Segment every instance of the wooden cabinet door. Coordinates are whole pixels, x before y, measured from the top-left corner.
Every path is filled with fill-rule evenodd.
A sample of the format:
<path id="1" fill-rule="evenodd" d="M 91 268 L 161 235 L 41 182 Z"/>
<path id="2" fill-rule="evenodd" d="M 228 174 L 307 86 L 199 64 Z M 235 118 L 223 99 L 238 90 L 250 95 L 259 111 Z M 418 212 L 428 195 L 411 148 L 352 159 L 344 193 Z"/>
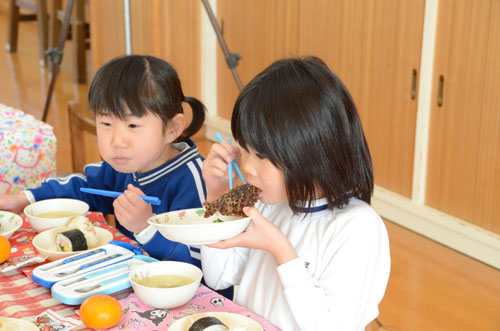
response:
<path id="1" fill-rule="evenodd" d="M 412 75 L 419 67 L 423 25 L 424 1 L 404 1 L 394 0 L 379 2 L 364 1 L 318 0 L 271 1 L 219 0 L 218 5 L 218 16 L 222 21 L 224 37 L 231 52 L 240 53 L 243 58 L 237 68 L 244 85 L 274 60 L 287 56 L 314 55 L 321 57 L 349 88 L 358 106 L 373 157 L 376 184 L 409 197 L 412 189 L 412 174 L 417 103 L 415 94 L 412 98 Z M 238 91 L 230 71 L 227 67 L 222 53 L 219 49 L 218 57 L 219 115 L 229 120 Z"/>
<path id="2" fill-rule="evenodd" d="M 236 69 L 244 86 L 260 72 L 277 59 L 297 54 L 298 32 L 297 12 L 299 0 L 218 0 L 217 5 L 217 18 L 222 30 L 223 36 L 231 53 L 239 53 L 242 57 Z M 230 120 L 233 107 L 239 92 L 231 71 L 228 67 L 222 50 L 217 45 L 217 85 L 218 115 Z"/>
<path id="3" fill-rule="evenodd" d="M 318 0 L 313 2 L 302 0 L 300 10 L 300 36 L 299 53 L 304 54 L 314 54 L 324 59 L 330 67 L 343 81 L 351 92 L 361 117 L 373 160 L 376 184 L 407 197 L 411 197 L 417 105 L 417 80 L 420 63 L 425 1 L 403 1 L 397 0 L 375 1 L 356 0 L 350 1 L 334 0 Z M 412 82 L 415 87 L 412 95 Z"/>
<path id="4" fill-rule="evenodd" d="M 431 113 L 427 178 L 426 203 L 430 206 L 500 234 L 500 72 L 500 2 L 496 0 L 483 1 L 465 0 L 440 0 L 439 6 L 433 84 L 433 95 Z M 438 98 L 442 99 L 442 104 L 438 106 Z"/>

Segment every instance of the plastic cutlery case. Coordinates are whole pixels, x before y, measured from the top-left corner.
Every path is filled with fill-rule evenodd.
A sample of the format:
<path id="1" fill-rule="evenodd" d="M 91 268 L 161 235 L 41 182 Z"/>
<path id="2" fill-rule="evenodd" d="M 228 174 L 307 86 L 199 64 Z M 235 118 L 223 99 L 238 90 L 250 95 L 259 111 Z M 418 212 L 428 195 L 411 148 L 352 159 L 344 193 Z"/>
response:
<path id="1" fill-rule="evenodd" d="M 158 261 L 156 259 L 143 255 L 136 255 L 129 259 L 107 267 L 75 277 L 72 277 L 58 282 L 53 285 L 51 291 L 54 298 L 63 303 L 71 305 L 76 305 L 81 304 L 88 297 L 98 294 L 111 294 L 131 287 L 131 283 L 129 277 L 129 271 L 146 263 Z"/>
<path id="2" fill-rule="evenodd" d="M 36 283 L 44 287 L 50 288 L 57 282 L 80 276 L 89 272 L 122 262 L 129 259 L 137 255 L 142 255 L 142 250 L 130 244 L 119 241 L 112 241 L 107 244 L 84 252 L 73 255 L 67 258 L 55 261 L 39 266 L 32 271 L 32 280 Z"/>

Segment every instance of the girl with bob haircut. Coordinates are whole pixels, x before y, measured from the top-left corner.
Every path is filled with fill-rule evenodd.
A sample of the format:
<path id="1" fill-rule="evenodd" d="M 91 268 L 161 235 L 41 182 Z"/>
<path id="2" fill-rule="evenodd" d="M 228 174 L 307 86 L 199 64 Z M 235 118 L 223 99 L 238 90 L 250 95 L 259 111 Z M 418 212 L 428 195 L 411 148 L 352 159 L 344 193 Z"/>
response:
<path id="1" fill-rule="evenodd" d="M 283 330 L 362 330 L 378 316 L 378 306 L 384 295 L 390 271 L 390 257 L 388 236 L 384 223 L 369 204 L 373 190 L 373 174 L 370 154 L 355 105 L 347 89 L 335 74 L 331 72 L 323 61 L 315 57 L 278 60 L 253 79 L 241 92 L 234 107 L 231 123 L 232 132 L 241 149 L 226 142 L 213 145 L 204 163 L 203 172 L 207 187 L 207 200 L 212 201 L 228 189 L 227 163 L 235 160 L 242 163 L 248 183 L 260 189 L 259 202 L 254 206 L 245 207 L 244 212 L 253 219 L 253 227 L 237 236 L 202 248 L 202 262 L 206 283 L 213 288 L 220 289 L 239 284 L 235 301 L 262 316 Z"/>
<path id="2" fill-rule="evenodd" d="M 159 260 L 176 260 L 201 265 L 198 248 L 192 251 L 186 245 L 168 240 L 147 223 L 148 218 L 156 214 L 174 210 L 201 207 L 206 193 L 201 170 L 203 159 L 194 143 L 189 138 L 202 127 L 205 117 L 205 106 L 195 98 L 184 96 L 179 78 L 174 68 L 164 60 L 151 56 L 131 55 L 113 59 L 100 68 L 91 82 L 88 97 L 88 104 L 96 120 L 98 146 L 103 161 L 85 166 L 83 174 L 74 174 L 64 178 L 48 178 L 41 186 L 16 195 L 0 197 L 0 209 L 19 213 L 31 202 L 53 198 L 73 198 L 87 202 L 91 210 L 115 215 L 117 229 L 126 236 L 139 242 L 140 247 Z M 116 199 L 80 192 L 82 187 L 125 192 Z M 190 105 L 193 114 L 191 123 L 185 129 L 186 121 L 182 106 L 184 102 Z M 161 198 L 161 205 L 153 206 L 144 201 L 139 195 L 155 196 Z"/>

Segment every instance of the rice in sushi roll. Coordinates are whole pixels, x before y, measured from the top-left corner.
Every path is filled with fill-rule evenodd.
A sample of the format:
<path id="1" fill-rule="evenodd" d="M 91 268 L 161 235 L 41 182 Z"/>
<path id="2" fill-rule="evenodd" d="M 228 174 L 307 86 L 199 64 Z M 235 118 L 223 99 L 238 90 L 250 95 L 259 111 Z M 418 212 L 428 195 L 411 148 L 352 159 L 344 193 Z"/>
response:
<path id="1" fill-rule="evenodd" d="M 55 238 L 56 242 L 57 251 L 62 252 L 69 252 L 87 250 L 88 248 L 87 241 L 83 232 L 78 229 L 69 230 L 57 233 Z"/>
<path id="2" fill-rule="evenodd" d="M 94 226 L 90 220 L 84 216 L 80 215 L 71 219 L 67 226 L 70 229 L 79 229 L 85 236 L 88 247 L 92 248 L 97 246 L 98 240 L 97 234 Z"/>
<path id="3" fill-rule="evenodd" d="M 230 329 L 218 319 L 214 317 L 204 317 L 200 319 L 199 319 L 192 324 L 188 331 L 225 331 Z"/>

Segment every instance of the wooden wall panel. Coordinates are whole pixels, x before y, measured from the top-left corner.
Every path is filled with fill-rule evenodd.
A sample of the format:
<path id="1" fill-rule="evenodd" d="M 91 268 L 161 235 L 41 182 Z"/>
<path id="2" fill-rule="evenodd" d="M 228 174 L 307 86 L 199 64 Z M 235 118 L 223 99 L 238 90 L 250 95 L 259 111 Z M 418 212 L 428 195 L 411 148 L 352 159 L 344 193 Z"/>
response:
<path id="1" fill-rule="evenodd" d="M 172 64 L 179 74 L 185 95 L 200 98 L 201 94 L 200 49 L 200 1 L 153 0 L 149 1 L 131 0 L 132 22 L 132 45 L 133 53 L 153 55 L 161 58 Z"/>
<path id="2" fill-rule="evenodd" d="M 201 99 L 200 44 L 200 10 L 201 2 L 195 1 L 156 0 L 133 0 L 130 2 L 132 54 L 154 55 L 167 61 L 175 68 L 179 75 L 185 95 Z M 125 54 L 125 39 L 123 11 L 123 0 L 111 0 L 109 1 L 91 1 L 91 10 L 92 44 L 93 66 L 94 72 L 106 62 L 115 57 Z M 186 112 L 190 116 L 189 106 L 185 106 Z"/>
<path id="3" fill-rule="evenodd" d="M 424 1 L 400 1 L 394 0 L 381 2 L 326 0 L 321 0 L 312 5 L 307 1 L 301 2 L 300 14 L 300 53 L 317 55 L 325 60 L 330 67 L 343 81 L 351 92 L 358 107 L 373 158 L 376 184 L 411 198 L 417 103 L 417 98 L 412 99 L 411 94 L 412 71 L 419 68 L 423 27 Z"/>
<path id="4" fill-rule="evenodd" d="M 201 99 L 200 28 L 200 10 L 201 2 L 192 0 L 188 1 L 164 0 L 131 0 L 130 9 L 132 53 L 157 56 L 169 62 L 176 70 L 180 78 L 184 95 Z M 109 1 L 91 1 L 91 8 L 92 44 L 93 66 L 94 72 L 106 62 L 115 57 L 125 54 L 125 36 L 123 12 L 123 0 L 111 0 Z M 188 105 L 184 103 L 186 115 L 190 121 L 191 112 Z"/>
<path id="5" fill-rule="evenodd" d="M 217 14 L 219 26 L 223 20 L 223 36 L 231 53 L 239 53 L 242 57 L 237 68 L 243 87 L 260 72 L 277 59 L 297 54 L 298 38 L 298 0 L 258 0 L 254 1 L 240 0 L 219 0 L 217 4 Z M 233 107 L 239 92 L 231 71 L 227 66 L 222 50 L 217 46 L 218 66 L 217 74 L 218 94 L 218 115 L 230 120 Z"/>
<path id="6" fill-rule="evenodd" d="M 90 9 L 90 31 L 92 62 L 93 73 L 106 62 L 119 55 L 125 54 L 125 38 L 123 12 L 123 0 L 107 0 L 105 1 L 89 1 Z"/>
<path id="7" fill-rule="evenodd" d="M 500 3 L 494 0 L 477 2 L 471 0 L 458 2 L 449 0 L 440 1 L 433 82 L 434 86 L 432 102 L 426 203 L 435 208 L 500 234 L 499 204 L 500 186 L 500 96 L 498 88 L 500 84 L 500 63 L 498 55 L 500 50 Z M 444 76 L 443 104 L 440 108 L 437 104 L 439 76 Z"/>

